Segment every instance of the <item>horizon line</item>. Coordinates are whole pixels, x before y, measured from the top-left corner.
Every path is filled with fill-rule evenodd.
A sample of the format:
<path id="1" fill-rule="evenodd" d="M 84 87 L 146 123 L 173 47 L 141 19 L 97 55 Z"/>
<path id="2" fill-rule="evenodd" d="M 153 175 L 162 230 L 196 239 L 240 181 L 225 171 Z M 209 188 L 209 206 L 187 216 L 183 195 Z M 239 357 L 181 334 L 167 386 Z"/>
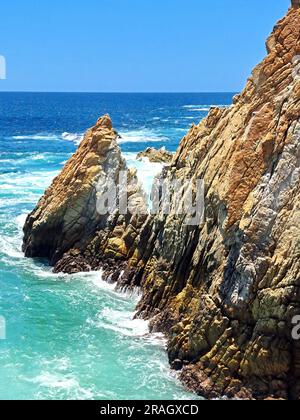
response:
<path id="1" fill-rule="evenodd" d="M 0 94 L 5 93 L 28 93 L 41 94 L 45 93 L 52 94 L 238 94 L 240 91 L 175 91 L 168 92 L 166 91 L 131 91 L 133 92 L 127 91 L 122 92 L 114 91 L 102 91 L 104 92 L 98 91 L 59 91 L 16 91 L 1 91 L 0 89 Z"/>

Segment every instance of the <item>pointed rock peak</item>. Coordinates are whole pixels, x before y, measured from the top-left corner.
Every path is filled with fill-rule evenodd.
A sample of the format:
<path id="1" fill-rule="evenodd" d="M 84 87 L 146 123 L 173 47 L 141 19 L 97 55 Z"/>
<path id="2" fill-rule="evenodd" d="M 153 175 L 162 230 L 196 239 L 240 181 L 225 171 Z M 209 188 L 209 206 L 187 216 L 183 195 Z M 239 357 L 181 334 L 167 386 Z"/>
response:
<path id="1" fill-rule="evenodd" d="M 113 128 L 112 123 L 112 122 L 109 115 L 107 114 L 100 118 L 99 118 L 96 124 L 96 127 L 101 127 L 106 128 L 110 130 Z"/>

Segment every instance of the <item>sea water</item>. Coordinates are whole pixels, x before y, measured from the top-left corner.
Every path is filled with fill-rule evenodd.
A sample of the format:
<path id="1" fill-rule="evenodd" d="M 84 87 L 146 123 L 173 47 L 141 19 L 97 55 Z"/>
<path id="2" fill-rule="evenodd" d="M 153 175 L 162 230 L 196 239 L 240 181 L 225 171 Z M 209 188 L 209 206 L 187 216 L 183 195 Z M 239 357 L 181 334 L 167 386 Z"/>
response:
<path id="1" fill-rule="evenodd" d="M 159 334 L 149 334 L 147 322 L 134 319 L 134 311 L 139 298 L 138 294 L 130 296 L 116 292 L 114 286 L 104 283 L 99 272 L 69 276 L 65 275 L 54 275 L 45 261 L 25 259 L 21 251 L 22 229 L 26 216 L 34 207 L 45 189 L 60 170 L 79 144 L 86 129 L 94 124 L 99 116 L 109 112 L 115 127 L 121 135 L 120 145 L 129 166 L 136 167 L 146 190 L 150 189 L 153 177 L 161 169 L 160 165 L 135 161 L 136 154 L 147 147 L 163 147 L 174 152 L 181 138 L 193 123 L 199 123 L 213 105 L 227 106 L 231 103 L 233 94 L 56 94 L 0 93 L 0 316 L 6 325 L 6 340 L 0 340 L 0 399 L 177 399 L 196 398 L 182 387 L 175 373 L 170 370 L 165 349 L 166 345 L 165 338 Z"/>

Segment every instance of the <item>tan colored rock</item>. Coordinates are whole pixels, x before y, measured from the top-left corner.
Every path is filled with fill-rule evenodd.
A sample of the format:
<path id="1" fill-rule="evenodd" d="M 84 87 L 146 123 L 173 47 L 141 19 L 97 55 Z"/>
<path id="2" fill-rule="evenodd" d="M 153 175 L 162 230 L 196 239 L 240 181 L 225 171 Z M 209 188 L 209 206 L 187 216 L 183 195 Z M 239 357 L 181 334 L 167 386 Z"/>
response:
<path id="1" fill-rule="evenodd" d="M 147 158 L 150 162 L 155 163 L 163 163 L 163 164 L 171 162 L 173 158 L 173 154 L 167 151 L 164 147 L 160 149 L 157 149 L 149 147 L 145 151 L 138 153 L 137 158 L 137 160 L 142 160 L 143 158 Z"/>

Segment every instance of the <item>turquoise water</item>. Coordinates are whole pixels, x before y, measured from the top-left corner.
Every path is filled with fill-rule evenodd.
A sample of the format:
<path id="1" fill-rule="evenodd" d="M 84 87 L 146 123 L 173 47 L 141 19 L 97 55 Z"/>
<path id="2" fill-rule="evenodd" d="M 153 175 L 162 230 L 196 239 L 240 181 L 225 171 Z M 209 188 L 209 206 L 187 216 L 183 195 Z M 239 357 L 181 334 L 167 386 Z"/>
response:
<path id="1" fill-rule="evenodd" d="M 119 96 L 0 94 L 0 315 L 6 319 L 6 340 L 0 340 L 0 399 L 172 399 L 195 398 L 193 394 L 186 392 L 169 368 L 163 335 L 149 335 L 147 322 L 133 319 L 135 306 L 139 297 L 117 293 L 113 287 L 101 281 L 101 273 L 80 274 L 75 276 L 53 275 L 45 261 L 35 261 L 24 258 L 21 252 L 22 228 L 26 215 L 30 212 L 46 188 L 75 149 L 84 130 L 95 122 L 97 116 L 109 112 L 112 116 L 116 127 L 123 135 L 121 146 L 130 165 L 137 166 L 145 183 L 149 184 L 157 167 L 136 163 L 134 154 L 149 145 L 164 146 L 173 151 L 180 138 L 191 122 L 196 122 L 205 115 L 207 107 L 200 104 L 230 103 L 231 95 L 204 97 L 200 95 L 182 96 Z"/>

